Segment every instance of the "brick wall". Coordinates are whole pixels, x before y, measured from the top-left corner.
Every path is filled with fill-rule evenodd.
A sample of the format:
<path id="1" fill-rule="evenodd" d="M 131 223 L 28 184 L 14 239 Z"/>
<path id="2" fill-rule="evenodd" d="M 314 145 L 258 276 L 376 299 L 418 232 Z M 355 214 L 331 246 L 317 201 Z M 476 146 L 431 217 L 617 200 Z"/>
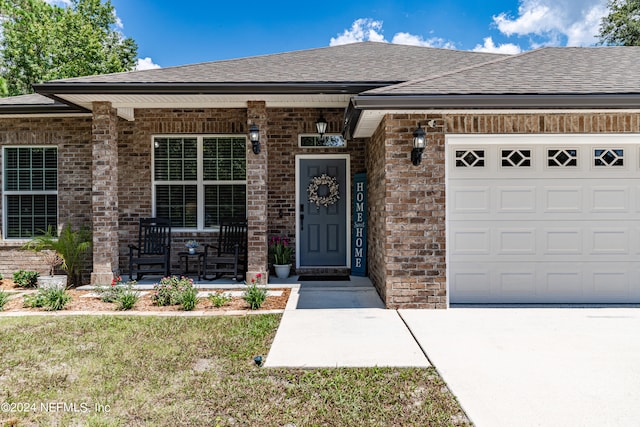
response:
<path id="1" fill-rule="evenodd" d="M 445 219 L 445 184 L 443 120 L 439 117 L 403 114 L 386 116 L 373 137 L 370 146 L 372 151 L 368 153 L 368 169 L 372 171 L 368 179 L 370 235 L 369 245 L 371 269 L 371 278 L 389 308 L 446 308 Z M 428 142 L 420 166 L 414 166 L 411 162 L 413 130 L 427 119 L 437 119 L 436 129 L 428 129 Z"/>
<path id="2" fill-rule="evenodd" d="M 640 114 L 624 113 L 552 114 L 514 114 L 492 115 L 475 114 L 427 115 L 389 115 L 382 121 L 368 145 L 367 159 L 369 194 L 369 246 L 370 276 L 389 308 L 446 308 L 446 205 L 444 157 L 445 134 L 492 134 L 635 133 L 640 132 Z M 411 165 L 412 132 L 419 124 L 431 119 L 437 120 L 435 129 L 427 128 L 428 142 L 421 166 Z"/>
<path id="3" fill-rule="evenodd" d="M 92 205 L 93 227 L 93 270 L 91 274 L 91 283 L 95 285 L 105 285 L 111 283 L 114 273 L 119 268 L 118 256 L 118 231 L 119 227 L 118 220 L 119 205 L 118 198 L 118 119 L 115 109 L 107 102 L 93 102 L 92 142 Z"/>
<path id="4" fill-rule="evenodd" d="M 367 238 L 368 268 L 369 277 L 383 300 L 387 304 L 387 281 L 386 212 L 385 195 L 387 191 L 385 160 L 385 141 L 387 126 L 387 120 L 385 117 L 382 122 L 368 143 L 366 153 L 367 182 L 368 234 Z"/>
<path id="5" fill-rule="evenodd" d="M 0 146 L 11 145 L 54 145 L 58 147 L 58 222 L 60 227 L 69 222 L 75 228 L 84 225 L 91 226 L 91 186 L 86 184 L 91 182 L 91 117 L 67 118 L 0 119 Z M 18 249 L 25 241 L 5 240 L 0 239 L 0 273 L 7 277 L 20 268 L 38 271 L 43 274 L 48 272 L 48 267 L 39 255 Z M 84 271 L 90 272 L 90 259 Z M 2 214 L 2 203 L 0 203 L 0 218 Z M 0 221 L 0 236 L 2 236 L 2 225 Z M 0 195 L 3 188 L 0 184 Z"/>

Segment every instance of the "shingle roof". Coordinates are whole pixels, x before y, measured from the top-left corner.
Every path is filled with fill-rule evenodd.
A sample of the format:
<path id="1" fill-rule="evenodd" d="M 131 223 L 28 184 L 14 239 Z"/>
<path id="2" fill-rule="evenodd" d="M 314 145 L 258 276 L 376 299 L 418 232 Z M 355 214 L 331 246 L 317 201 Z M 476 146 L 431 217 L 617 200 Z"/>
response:
<path id="1" fill-rule="evenodd" d="M 75 106 L 71 106 L 56 100 L 44 96 L 39 94 L 30 94 L 10 97 L 0 98 L 0 114 L 38 113 L 70 113 L 85 112 L 85 110 Z"/>
<path id="2" fill-rule="evenodd" d="M 45 105 L 53 105 L 57 103 L 63 105 L 54 100 L 44 96 L 37 94 L 29 94 L 27 95 L 23 95 L 10 97 L 0 98 L 0 106 L 6 105 L 19 106 L 32 106 L 36 105 L 40 106 Z"/>
<path id="3" fill-rule="evenodd" d="M 505 57 L 485 63 L 436 75 L 425 74 L 421 79 L 367 91 L 363 95 L 495 95 L 505 94 L 524 95 L 528 94 L 543 95 L 576 94 L 625 94 L 640 93 L 640 47 L 601 47 L 583 48 L 563 47 L 561 48 L 544 48 L 509 57 Z"/>
<path id="4" fill-rule="evenodd" d="M 501 55 L 373 42 L 365 42 L 338 46 L 243 58 L 148 70 L 56 80 L 49 82 L 55 84 L 119 84 L 223 83 L 340 82 L 402 82 L 479 64 L 505 56 Z"/>

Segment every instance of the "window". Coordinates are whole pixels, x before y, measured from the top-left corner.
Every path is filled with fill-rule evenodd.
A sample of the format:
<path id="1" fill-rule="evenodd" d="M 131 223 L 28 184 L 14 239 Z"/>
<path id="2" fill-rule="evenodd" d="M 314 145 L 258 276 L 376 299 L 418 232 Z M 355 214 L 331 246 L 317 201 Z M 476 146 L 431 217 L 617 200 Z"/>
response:
<path id="1" fill-rule="evenodd" d="M 155 216 L 170 218 L 173 227 L 181 228 L 208 229 L 220 224 L 222 218 L 246 218 L 246 138 L 242 136 L 191 136 L 179 137 L 171 136 L 163 137 L 154 137 L 154 166 Z"/>
<path id="2" fill-rule="evenodd" d="M 568 167 L 577 167 L 577 149 L 547 149 L 547 156 L 548 166 L 551 167 L 565 168 Z"/>
<path id="3" fill-rule="evenodd" d="M 624 166 L 624 149 L 594 149 L 594 165 L 597 167 L 620 167 Z"/>
<path id="4" fill-rule="evenodd" d="M 318 134 L 303 134 L 299 136 L 299 147 L 346 147 L 347 143 L 343 136 L 339 134 L 324 134 L 322 140 Z"/>
<path id="5" fill-rule="evenodd" d="M 466 168 L 471 167 L 485 167 L 485 154 L 484 150 L 458 150 L 455 152 L 456 160 L 456 167 L 462 167 Z"/>
<path id="6" fill-rule="evenodd" d="M 503 167 L 512 167 L 516 168 L 521 167 L 531 167 L 531 150 L 525 149 L 516 149 L 512 150 L 501 150 L 502 164 Z"/>
<path id="7" fill-rule="evenodd" d="M 57 147 L 5 147 L 3 152 L 4 164 L 3 176 L 4 180 L 4 210 L 5 214 L 4 231 L 5 238 L 31 238 L 46 231 L 49 226 L 57 227 Z"/>

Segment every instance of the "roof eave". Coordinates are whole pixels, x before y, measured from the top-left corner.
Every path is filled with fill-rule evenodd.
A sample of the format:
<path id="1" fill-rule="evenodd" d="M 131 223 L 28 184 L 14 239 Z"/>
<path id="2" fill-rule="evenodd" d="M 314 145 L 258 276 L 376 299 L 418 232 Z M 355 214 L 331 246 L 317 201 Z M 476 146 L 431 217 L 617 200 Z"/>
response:
<path id="1" fill-rule="evenodd" d="M 33 85 L 37 93 L 44 95 L 61 94 L 320 94 L 356 94 L 377 88 L 387 86 L 399 82 L 319 82 L 259 83 L 255 82 L 241 83 L 119 83 L 61 83 L 52 82 Z"/>
<path id="2" fill-rule="evenodd" d="M 353 108 L 364 110 L 373 109 L 381 110 L 390 109 L 491 109 L 558 109 L 629 108 L 640 108 L 640 93 L 617 94 L 501 94 L 483 95 L 465 94 L 431 95 L 363 95 L 352 97 Z"/>
<path id="3" fill-rule="evenodd" d="M 444 95 L 361 95 L 352 97 L 350 102 L 346 109 L 343 130 L 345 137 L 350 138 L 355 134 L 362 111 L 367 110 L 458 110 L 480 110 L 484 109 L 497 110 L 570 109 L 574 110 L 589 109 L 635 109 L 640 108 L 640 93 L 629 93 L 627 94 L 515 94 L 481 95 L 458 94 Z"/>
<path id="4" fill-rule="evenodd" d="M 77 114 L 88 113 L 87 110 L 80 108 L 74 108 L 67 105 L 0 105 L 0 116 L 5 115 L 25 115 L 58 114 L 62 115 L 69 114 Z"/>

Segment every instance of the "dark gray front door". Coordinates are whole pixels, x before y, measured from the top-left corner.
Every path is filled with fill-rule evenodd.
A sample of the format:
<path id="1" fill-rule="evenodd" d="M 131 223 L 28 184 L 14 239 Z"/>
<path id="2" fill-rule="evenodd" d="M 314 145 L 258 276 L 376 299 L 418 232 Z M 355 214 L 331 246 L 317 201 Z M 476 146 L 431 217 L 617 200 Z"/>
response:
<path id="1" fill-rule="evenodd" d="M 301 158 L 299 165 L 299 265 L 303 267 L 310 266 L 347 266 L 347 208 L 349 201 L 347 197 L 347 158 L 317 158 L 309 159 Z M 319 205 L 310 201 L 308 189 L 313 180 L 322 176 L 324 174 L 335 179 L 338 185 L 338 191 L 339 199 L 334 203 L 327 206 Z M 328 185 L 320 185 L 316 193 L 321 197 L 326 197 L 331 193 Z"/>

